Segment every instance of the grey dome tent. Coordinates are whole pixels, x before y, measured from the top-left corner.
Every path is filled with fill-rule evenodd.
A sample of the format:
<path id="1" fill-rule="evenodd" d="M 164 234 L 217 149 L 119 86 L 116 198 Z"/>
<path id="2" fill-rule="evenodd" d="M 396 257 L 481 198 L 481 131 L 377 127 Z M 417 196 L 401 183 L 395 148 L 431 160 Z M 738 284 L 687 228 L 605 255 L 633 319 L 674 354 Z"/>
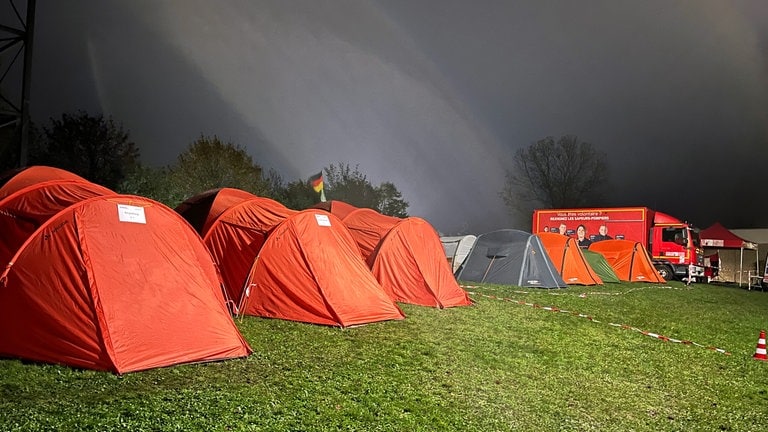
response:
<path id="1" fill-rule="evenodd" d="M 474 245 L 457 277 L 458 280 L 542 288 L 566 288 L 567 285 L 560 276 L 537 236 L 523 231 L 508 229 L 504 229 L 483 234 L 478 237 Z"/>

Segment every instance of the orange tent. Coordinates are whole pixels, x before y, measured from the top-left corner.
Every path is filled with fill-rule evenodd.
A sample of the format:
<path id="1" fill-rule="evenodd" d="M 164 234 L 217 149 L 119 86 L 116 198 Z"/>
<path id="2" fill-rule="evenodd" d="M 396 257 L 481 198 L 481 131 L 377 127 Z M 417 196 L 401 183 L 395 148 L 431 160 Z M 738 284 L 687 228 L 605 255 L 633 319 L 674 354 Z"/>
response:
<path id="1" fill-rule="evenodd" d="M 594 271 L 585 258 L 575 238 L 556 233 L 546 232 L 542 232 L 537 234 L 548 255 L 565 282 L 570 285 L 602 285 L 603 281 Z"/>
<path id="2" fill-rule="evenodd" d="M 60 211 L 82 200 L 97 196 L 110 195 L 115 194 L 111 190 L 82 179 L 57 179 L 30 184 L 20 188 L 0 199 L 0 264 L 4 265 L 29 236 L 47 220 Z M 15 185 L 21 186 L 20 182 Z"/>
<path id="3" fill-rule="evenodd" d="M 592 243 L 588 249 L 602 254 L 614 270 L 621 281 L 663 283 L 666 282 L 655 269 L 647 251 L 641 243 L 629 240 L 619 240 L 613 239 Z"/>
<path id="4" fill-rule="evenodd" d="M 342 219 L 357 243 L 364 258 L 376 278 L 393 300 L 400 302 L 440 308 L 469 305 L 472 303 L 467 294 L 458 284 L 445 257 L 444 250 L 438 234 L 428 222 L 420 218 L 412 217 L 403 219 L 385 215 L 368 208 L 356 208 L 335 200 L 329 209 L 345 215 Z"/>
<path id="5" fill-rule="evenodd" d="M 368 262 L 374 276 L 395 301 L 406 303 L 440 308 L 470 305 L 473 304 L 468 295 L 457 283 L 450 265 L 445 258 L 444 250 L 438 234 L 430 224 L 423 219 L 416 217 L 409 217 L 399 221 L 380 242 Z"/>
<path id="6" fill-rule="evenodd" d="M 236 203 L 218 214 L 203 233 L 203 241 L 219 266 L 229 299 L 239 304 L 234 308 L 238 313 L 330 325 L 346 326 L 389 319 L 403 319 L 403 313 L 386 294 L 360 258 L 360 253 L 346 227 L 336 218 L 321 210 L 308 210 L 301 212 L 289 209 L 272 199 L 255 196 Z M 304 213 L 321 216 L 309 218 Z M 316 303 L 317 297 L 325 300 Z"/>
<path id="7" fill-rule="evenodd" d="M 139 196 L 111 195 L 91 198 L 72 205 L 47 220 L 24 242 L 0 277 L 0 355 L 85 368 L 123 373 L 182 363 L 208 361 L 247 356 L 252 351 L 240 334 L 226 308 L 216 267 L 197 234 L 179 215 L 160 203 Z"/>
<path id="8" fill-rule="evenodd" d="M 240 300 L 246 278 L 270 231 L 291 215 L 296 212 L 269 198 L 252 196 L 254 197 L 241 201 L 225 210 L 221 211 L 207 226 L 201 234 L 205 245 L 211 253 L 221 272 L 228 299 L 236 304 Z M 195 212 L 184 212 L 187 216 Z"/>
<path id="9" fill-rule="evenodd" d="M 233 188 L 219 188 L 206 191 L 196 195 L 184 201 L 175 208 L 175 211 L 180 214 L 194 227 L 196 231 L 202 235 L 206 232 L 212 223 L 225 211 L 236 204 L 256 196 L 246 191 Z"/>
<path id="10" fill-rule="evenodd" d="M 367 261 L 381 241 L 387 234 L 391 228 L 398 224 L 401 220 L 400 218 L 384 215 L 374 210 L 367 208 L 359 208 L 349 213 L 341 219 L 351 232 L 357 243 L 362 253 L 363 259 Z"/>
<path id="11" fill-rule="evenodd" d="M 32 166 L 23 168 L 6 171 L 0 177 L 0 200 L 15 192 L 38 183 L 53 180 L 74 180 L 84 182 L 89 181 L 75 174 L 65 170 L 57 168 L 45 166 Z"/>
<path id="12" fill-rule="evenodd" d="M 314 208 L 322 209 L 331 213 L 343 220 L 347 215 L 358 208 L 352 205 L 342 201 L 334 200 L 329 200 L 331 201 L 321 202 L 316 204 L 311 207 Z"/>
<path id="13" fill-rule="evenodd" d="M 242 313 L 258 316 L 345 327 L 378 321 L 403 319 L 405 315 L 385 292 L 359 257 L 359 253 L 351 235 L 338 218 L 319 209 L 309 209 L 294 214 L 281 223 L 269 234 L 248 276 L 247 288 L 242 303 Z"/>

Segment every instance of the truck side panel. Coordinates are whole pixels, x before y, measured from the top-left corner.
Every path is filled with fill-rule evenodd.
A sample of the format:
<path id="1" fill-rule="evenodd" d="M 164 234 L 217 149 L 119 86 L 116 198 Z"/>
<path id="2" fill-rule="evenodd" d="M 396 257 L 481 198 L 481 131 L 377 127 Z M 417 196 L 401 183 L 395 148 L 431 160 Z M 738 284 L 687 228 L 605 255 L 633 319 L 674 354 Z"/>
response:
<path id="1" fill-rule="evenodd" d="M 590 240 L 595 241 L 600 226 L 604 224 L 608 229 L 608 235 L 615 239 L 623 239 L 636 241 L 642 243 L 644 247 L 648 248 L 650 231 L 653 218 L 653 211 L 644 207 L 637 207 L 633 208 L 604 208 L 582 209 L 543 209 L 534 211 L 533 220 L 533 233 L 544 232 L 557 232 L 560 225 L 565 224 L 568 236 L 575 236 L 576 228 L 581 224 L 585 226 Z"/>

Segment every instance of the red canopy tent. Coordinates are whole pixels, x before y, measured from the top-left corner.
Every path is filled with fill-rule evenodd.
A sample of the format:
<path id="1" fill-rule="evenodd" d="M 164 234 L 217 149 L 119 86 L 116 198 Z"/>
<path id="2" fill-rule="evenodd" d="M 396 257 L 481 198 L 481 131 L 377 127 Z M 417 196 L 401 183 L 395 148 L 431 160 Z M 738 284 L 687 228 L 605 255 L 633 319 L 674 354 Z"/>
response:
<path id="1" fill-rule="evenodd" d="M 759 261 L 759 253 L 757 244 L 753 242 L 743 239 L 726 228 L 718 222 L 700 232 L 701 245 L 705 248 L 714 249 L 718 249 L 718 256 L 721 249 L 740 249 L 739 279 L 739 286 L 742 282 L 744 254 L 745 249 L 755 251 L 756 263 L 755 276 L 759 273 L 758 263 Z"/>

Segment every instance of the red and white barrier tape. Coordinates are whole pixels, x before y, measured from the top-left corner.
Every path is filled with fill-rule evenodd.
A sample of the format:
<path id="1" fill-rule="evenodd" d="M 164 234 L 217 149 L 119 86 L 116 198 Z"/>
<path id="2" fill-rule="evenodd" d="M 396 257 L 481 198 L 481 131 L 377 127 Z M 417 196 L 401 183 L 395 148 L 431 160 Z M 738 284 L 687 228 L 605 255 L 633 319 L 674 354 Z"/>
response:
<path id="1" fill-rule="evenodd" d="M 682 288 L 669 286 L 645 286 L 641 287 L 637 287 L 621 292 L 603 292 L 599 291 L 585 292 L 581 292 L 577 295 L 580 297 L 586 297 L 586 295 L 604 295 L 608 296 L 617 295 L 624 295 L 633 292 L 654 289 L 662 289 L 688 291 L 693 290 L 693 288 L 687 287 Z M 558 290 L 538 290 L 537 293 L 542 293 L 555 296 L 572 296 L 577 294 L 573 292 L 569 292 L 565 293 Z M 470 285 L 461 285 L 462 288 L 467 289 L 472 289 L 481 288 L 487 290 L 493 290 L 497 288 L 493 287 L 485 287 Z M 505 290 L 505 292 L 509 292 L 519 294 L 531 294 L 531 291 L 521 291 L 515 290 L 509 291 Z"/>
<path id="2" fill-rule="evenodd" d="M 553 312 L 566 313 L 580 318 L 584 318 L 596 323 L 603 323 L 595 319 L 592 316 L 572 311 L 565 310 L 554 306 L 543 306 L 535 303 L 531 303 L 520 300 L 468 291 L 468 295 L 474 295 L 508 302 Z M 643 330 L 635 327 L 624 324 L 610 323 L 605 324 L 626 330 L 630 330 L 638 332 L 644 335 L 658 339 L 666 342 L 670 342 L 696 346 L 724 354 L 730 356 L 731 353 L 723 349 L 712 346 L 704 345 L 688 340 L 681 340 Z M 464 288 L 478 288 L 468 286 Z"/>

